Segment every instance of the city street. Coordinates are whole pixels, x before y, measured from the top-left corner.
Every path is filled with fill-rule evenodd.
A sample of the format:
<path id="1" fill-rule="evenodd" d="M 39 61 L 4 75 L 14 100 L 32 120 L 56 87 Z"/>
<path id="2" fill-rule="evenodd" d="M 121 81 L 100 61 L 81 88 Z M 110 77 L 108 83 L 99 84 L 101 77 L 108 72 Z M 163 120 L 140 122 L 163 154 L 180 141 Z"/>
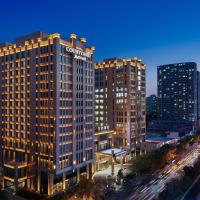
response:
<path id="1" fill-rule="evenodd" d="M 179 157 L 178 160 L 174 160 L 170 165 L 166 166 L 163 170 L 156 174 L 153 174 L 152 177 L 149 182 L 140 186 L 137 185 L 132 182 L 129 183 L 129 185 L 119 191 L 113 192 L 113 194 L 109 194 L 106 198 L 107 199 L 119 199 L 122 197 L 131 200 L 150 200 L 156 198 L 165 188 L 166 183 L 170 181 L 170 180 L 179 176 L 181 176 L 182 171 L 185 166 L 192 166 L 195 162 L 199 155 L 200 151 L 200 145 L 194 144 L 193 146 L 188 148 L 187 152 L 186 152 Z"/>

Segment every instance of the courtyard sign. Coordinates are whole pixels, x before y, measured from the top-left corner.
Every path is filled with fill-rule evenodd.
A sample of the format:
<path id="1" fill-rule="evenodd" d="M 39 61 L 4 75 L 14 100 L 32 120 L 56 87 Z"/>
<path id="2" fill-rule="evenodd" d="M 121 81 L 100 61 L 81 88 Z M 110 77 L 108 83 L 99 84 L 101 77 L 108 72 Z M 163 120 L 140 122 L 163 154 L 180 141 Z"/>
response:
<path id="1" fill-rule="evenodd" d="M 91 58 L 91 54 L 83 52 L 83 51 L 78 50 L 74 48 L 68 47 L 66 47 L 66 51 L 74 54 L 74 58 L 76 59 L 80 59 L 86 61 L 87 58 Z"/>

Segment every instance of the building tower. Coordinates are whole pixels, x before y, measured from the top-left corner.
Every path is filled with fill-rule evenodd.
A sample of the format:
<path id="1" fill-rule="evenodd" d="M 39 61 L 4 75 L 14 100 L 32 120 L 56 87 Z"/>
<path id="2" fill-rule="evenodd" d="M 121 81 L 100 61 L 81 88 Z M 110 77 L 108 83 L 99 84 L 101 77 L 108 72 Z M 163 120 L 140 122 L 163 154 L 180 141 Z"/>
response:
<path id="1" fill-rule="evenodd" d="M 1 107 L 0 112 L 0 164 L 3 176 L 2 178 L 4 187 L 11 186 L 16 190 L 21 187 L 27 187 L 51 195 L 57 191 L 65 189 L 69 185 L 79 180 L 81 172 L 87 172 L 88 179 L 91 172 L 94 155 L 94 146 L 93 142 L 94 128 L 94 78 L 93 57 L 94 47 L 86 47 L 86 38 L 77 39 L 76 35 L 72 33 L 69 41 L 60 36 L 58 33 L 50 34 L 37 32 L 17 39 L 15 44 L 6 43 L 0 44 L 0 103 Z"/>
<path id="2" fill-rule="evenodd" d="M 110 129 L 115 131 L 114 140 L 114 145 L 118 147 L 127 147 L 134 151 L 139 144 L 145 140 L 146 123 L 145 120 L 145 101 L 146 95 L 145 72 L 145 65 L 141 61 L 141 60 L 135 57 L 134 59 L 119 59 L 117 58 L 107 59 L 102 62 L 95 63 L 95 110 L 96 114 L 95 117 L 96 131 L 102 131 L 106 129 Z"/>
<path id="3" fill-rule="evenodd" d="M 196 130 L 197 128 L 198 111 L 199 105 L 199 97 L 198 99 L 199 93 L 199 77 L 196 63 L 192 62 L 187 62 L 185 63 L 181 63 L 165 65 L 158 66 L 157 70 L 158 80 L 158 86 L 157 88 L 158 92 L 158 96 L 160 100 L 159 116 L 161 120 L 170 120 L 190 123 L 191 127 L 191 130 Z"/>

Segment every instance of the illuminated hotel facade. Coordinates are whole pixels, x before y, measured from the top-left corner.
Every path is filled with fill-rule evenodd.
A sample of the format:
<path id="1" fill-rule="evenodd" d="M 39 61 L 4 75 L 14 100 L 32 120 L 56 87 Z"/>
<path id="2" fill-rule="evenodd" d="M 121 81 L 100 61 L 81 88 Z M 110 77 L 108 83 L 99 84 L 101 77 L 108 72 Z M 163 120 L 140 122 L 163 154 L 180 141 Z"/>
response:
<path id="1" fill-rule="evenodd" d="M 93 58 L 94 47 L 86 47 L 86 38 L 77 39 L 76 34 L 71 34 L 69 41 L 61 37 L 60 34 L 46 34 L 41 32 L 37 32 L 17 39 L 15 44 L 7 43 L 0 44 L 0 103 L 1 107 L 0 112 L 0 164 L 2 173 L 1 180 L 4 187 L 12 186 L 15 190 L 25 186 L 34 190 L 51 195 L 58 191 L 66 189 L 70 184 L 80 181 L 80 174 L 84 173 L 88 179 L 91 174 L 94 155 L 94 74 Z"/>
<path id="2" fill-rule="evenodd" d="M 95 63 L 95 132 L 101 134 L 101 132 L 110 133 L 109 130 L 113 130 L 113 146 L 118 147 L 127 147 L 132 151 L 136 150 L 145 139 L 146 127 L 146 108 L 145 104 L 146 92 L 146 80 L 145 82 L 146 67 L 141 61 L 141 60 L 135 57 L 134 59 L 119 59 L 117 58 L 107 59 L 102 62 Z"/>

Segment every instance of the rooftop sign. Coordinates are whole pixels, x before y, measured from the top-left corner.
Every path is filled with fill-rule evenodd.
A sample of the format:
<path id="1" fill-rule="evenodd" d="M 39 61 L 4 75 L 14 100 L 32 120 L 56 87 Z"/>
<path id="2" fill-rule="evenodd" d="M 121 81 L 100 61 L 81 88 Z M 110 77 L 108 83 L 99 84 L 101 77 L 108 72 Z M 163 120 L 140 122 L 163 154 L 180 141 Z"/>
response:
<path id="1" fill-rule="evenodd" d="M 70 53 L 73 53 L 74 54 L 74 58 L 76 59 L 80 59 L 86 61 L 86 58 L 91 58 L 91 54 L 78 50 L 74 48 L 68 47 L 66 47 L 66 51 Z"/>

